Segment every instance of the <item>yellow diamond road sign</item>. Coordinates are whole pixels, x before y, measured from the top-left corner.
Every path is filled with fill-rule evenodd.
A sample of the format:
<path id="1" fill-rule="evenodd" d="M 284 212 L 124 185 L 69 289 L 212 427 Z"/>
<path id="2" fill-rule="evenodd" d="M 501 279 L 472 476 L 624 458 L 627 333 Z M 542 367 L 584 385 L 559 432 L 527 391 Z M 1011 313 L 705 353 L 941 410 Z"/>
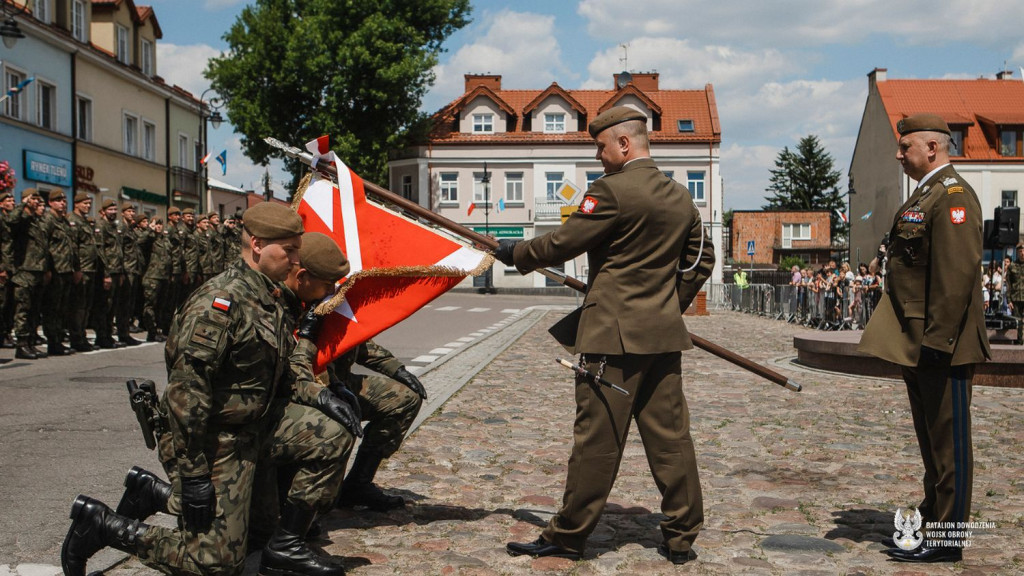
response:
<path id="1" fill-rule="evenodd" d="M 564 224 L 571 214 L 579 210 L 579 205 L 568 205 L 560 208 L 561 222 Z"/>
<path id="2" fill-rule="evenodd" d="M 567 180 L 563 180 L 562 186 L 557 190 L 556 195 L 561 201 L 568 205 L 573 204 L 577 195 L 579 194 L 579 189 L 574 184 Z"/>

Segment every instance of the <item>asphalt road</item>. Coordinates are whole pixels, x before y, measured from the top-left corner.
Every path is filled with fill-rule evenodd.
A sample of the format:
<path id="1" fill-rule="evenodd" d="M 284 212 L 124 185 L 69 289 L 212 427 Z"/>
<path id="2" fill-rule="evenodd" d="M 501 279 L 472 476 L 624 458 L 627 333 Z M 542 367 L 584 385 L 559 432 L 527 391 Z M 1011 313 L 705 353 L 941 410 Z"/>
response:
<path id="1" fill-rule="evenodd" d="M 59 548 L 68 526 L 67 513 L 75 496 L 82 492 L 115 506 L 120 496 L 124 475 L 133 464 L 160 471 L 155 453 L 146 449 L 127 401 L 125 381 L 130 378 L 153 379 L 161 390 L 166 381 L 162 345 L 146 344 L 136 347 L 33 361 L 13 360 L 0 366 L 0 507 L 0 573 L 6 573 L 6 566 L 31 564 L 58 565 Z M 460 348 L 501 329 L 501 321 L 533 305 L 574 305 L 576 298 L 448 293 L 402 323 L 375 338 L 416 372 L 447 354 L 458 354 Z M 0 360 L 13 358 L 13 350 L 0 350 Z"/>

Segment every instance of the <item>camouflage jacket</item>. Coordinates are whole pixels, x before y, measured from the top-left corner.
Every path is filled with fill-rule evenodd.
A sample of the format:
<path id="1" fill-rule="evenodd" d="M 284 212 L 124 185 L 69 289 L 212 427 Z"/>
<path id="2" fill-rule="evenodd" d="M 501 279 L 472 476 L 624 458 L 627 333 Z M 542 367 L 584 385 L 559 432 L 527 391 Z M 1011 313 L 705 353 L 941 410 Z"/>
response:
<path id="1" fill-rule="evenodd" d="M 1015 262 L 1010 264 L 1004 275 L 1004 281 L 1007 285 L 1007 299 L 1018 302 L 1024 301 L 1024 262 Z M 1019 310 L 1014 313 L 1020 314 Z"/>
<path id="2" fill-rule="evenodd" d="M 202 285 L 186 300 L 172 322 L 165 349 L 168 383 L 161 401 L 162 411 L 167 417 L 178 467 L 183 477 L 195 477 L 209 474 L 214 466 L 206 457 L 222 429 L 259 434 L 259 426 L 277 400 L 287 401 L 297 384 L 311 384 L 312 376 L 308 370 L 294 370 L 289 362 L 296 347 L 292 331 L 294 319 L 283 298 L 280 286 L 239 260 L 231 268 Z"/>
<path id="3" fill-rule="evenodd" d="M 216 228 L 210 228 L 204 234 L 207 240 L 208 246 L 207 258 L 208 262 L 209 272 L 204 272 L 205 274 L 214 275 L 223 271 L 225 267 L 224 260 L 224 238 Z"/>
<path id="4" fill-rule="evenodd" d="M 71 238 L 77 252 L 80 268 L 83 273 L 93 273 L 98 271 L 98 251 L 96 241 L 98 229 L 84 217 L 72 211 L 68 216 L 68 221 L 71 231 Z"/>
<path id="5" fill-rule="evenodd" d="M 184 261 L 185 271 L 193 278 L 201 272 L 200 263 L 200 247 L 197 240 L 196 234 L 196 230 L 188 227 L 188 225 L 182 224 L 182 228 L 184 232 Z"/>
<path id="6" fill-rule="evenodd" d="M 48 270 L 47 240 L 42 224 L 42 218 L 29 213 L 25 209 L 25 204 L 20 204 L 7 216 L 13 240 L 13 267 L 16 271 L 43 272 Z"/>
<path id="7" fill-rule="evenodd" d="M 52 211 L 48 211 L 43 215 L 41 225 L 47 241 L 47 249 L 50 266 L 55 273 L 62 274 L 71 273 L 80 270 L 79 259 L 72 235 L 72 230 L 67 218 L 58 216 Z"/>
<path id="8" fill-rule="evenodd" d="M 327 371 L 331 382 L 345 382 L 351 372 L 354 363 L 371 369 L 386 376 L 391 377 L 403 366 L 402 362 L 395 358 L 391 352 L 370 340 L 359 345 L 338 357 L 327 366 Z"/>
<path id="9" fill-rule="evenodd" d="M 120 274 L 124 273 L 124 266 L 123 243 L 121 237 L 123 230 L 117 223 L 111 222 L 101 215 L 97 225 L 98 233 L 97 240 L 99 253 L 103 266 L 105 275 Z"/>
<path id="10" fill-rule="evenodd" d="M 222 260 L 222 266 L 226 268 L 239 258 L 241 247 L 241 228 L 237 226 L 234 228 L 221 224 L 219 228 L 219 231 L 223 239 Z"/>
<path id="11" fill-rule="evenodd" d="M 179 275 L 185 272 L 185 256 L 187 229 L 184 223 L 178 222 L 177 224 L 169 223 L 167 227 L 172 263 L 172 274 Z"/>
<path id="12" fill-rule="evenodd" d="M 142 270 L 142 257 L 138 246 L 137 233 L 133 224 L 127 222 L 123 219 L 118 219 L 117 224 L 120 231 L 120 235 L 122 246 L 124 273 L 136 275 L 141 274 Z"/>
<path id="13" fill-rule="evenodd" d="M 155 280 L 168 280 L 171 274 L 172 266 L 171 242 L 168 232 L 158 233 L 151 231 L 152 240 L 150 246 L 148 262 L 143 278 Z"/>
<path id="14" fill-rule="evenodd" d="M 7 215 L 0 211 L 0 271 L 5 271 L 11 274 L 14 272 L 13 265 L 14 258 L 13 253 L 13 237 L 7 222 Z"/>
<path id="15" fill-rule="evenodd" d="M 210 242 L 207 233 L 198 229 L 194 232 L 193 237 L 196 247 L 199 271 L 206 279 L 214 275 L 214 262 L 213 264 Z"/>

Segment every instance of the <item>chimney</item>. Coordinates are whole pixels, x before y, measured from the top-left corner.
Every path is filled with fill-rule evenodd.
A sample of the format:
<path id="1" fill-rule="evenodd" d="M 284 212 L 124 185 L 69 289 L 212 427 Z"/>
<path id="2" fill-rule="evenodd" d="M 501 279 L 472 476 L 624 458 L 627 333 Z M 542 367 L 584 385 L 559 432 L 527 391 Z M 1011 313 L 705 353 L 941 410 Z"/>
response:
<path id="1" fill-rule="evenodd" d="M 620 74 L 614 74 L 614 88 L 618 89 L 622 87 L 627 83 L 631 83 L 637 88 L 645 92 L 659 90 L 659 73 L 655 72 L 639 72 L 635 73 L 627 73 L 628 75 L 620 81 Z"/>
<path id="2" fill-rule="evenodd" d="M 465 92 L 469 92 L 479 86 L 484 86 L 494 91 L 501 91 L 501 75 L 479 74 L 464 74 L 465 84 Z"/>
<path id="3" fill-rule="evenodd" d="M 874 90 L 877 82 L 882 82 L 886 81 L 887 77 L 887 68 L 876 68 L 868 74 L 869 82 L 869 91 Z"/>
<path id="4" fill-rule="evenodd" d="M 1004 70 L 996 73 L 996 79 L 999 80 L 1004 80 L 1004 79 L 1008 80 L 1012 79 L 1013 71 L 1011 70 Z"/>

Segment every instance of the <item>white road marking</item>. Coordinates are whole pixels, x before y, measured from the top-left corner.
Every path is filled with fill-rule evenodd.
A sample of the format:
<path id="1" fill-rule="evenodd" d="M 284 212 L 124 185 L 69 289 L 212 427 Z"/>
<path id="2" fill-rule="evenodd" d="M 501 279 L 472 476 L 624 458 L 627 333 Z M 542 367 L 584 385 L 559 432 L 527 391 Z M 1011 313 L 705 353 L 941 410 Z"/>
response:
<path id="1" fill-rule="evenodd" d="M 445 307 L 441 307 L 437 308 L 437 311 L 452 311 L 457 310 L 461 308 L 460 306 L 443 306 Z"/>

